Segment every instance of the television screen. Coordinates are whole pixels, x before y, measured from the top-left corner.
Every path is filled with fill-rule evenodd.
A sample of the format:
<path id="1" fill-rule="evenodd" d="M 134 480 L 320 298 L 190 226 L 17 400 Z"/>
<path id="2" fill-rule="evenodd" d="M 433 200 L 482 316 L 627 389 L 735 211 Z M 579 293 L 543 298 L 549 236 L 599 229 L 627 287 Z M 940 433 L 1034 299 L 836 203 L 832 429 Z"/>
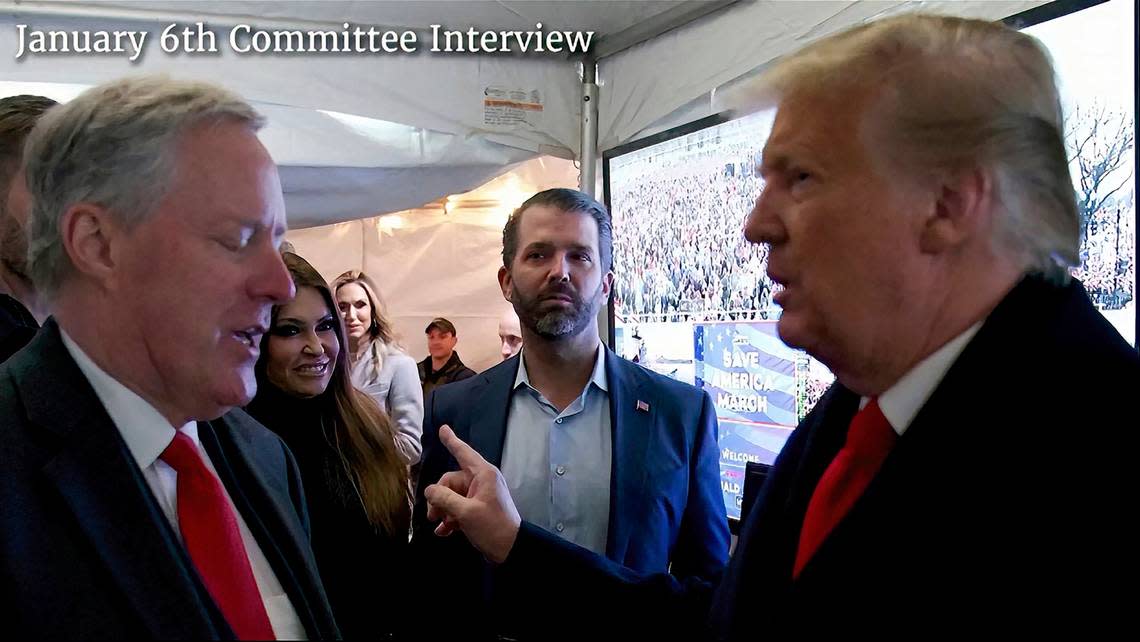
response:
<path id="1" fill-rule="evenodd" d="M 790 433 L 834 378 L 821 364 L 780 342 L 775 327 L 780 311 L 771 301 L 774 284 L 765 276 L 767 247 L 748 243 L 742 236 L 743 223 L 763 184 L 755 170 L 774 115 L 766 111 L 728 122 L 718 116 L 606 154 L 607 197 L 613 218 L 615 279 L 613 303 L 614 348 L 619 354 L 663 374 L 707 390 L 716 406 L 720 427 L 721 483 L 730 517 L 739 518 L 746 462 L 772 463 Z"/>
<path id="2" fill-rule="evenodd" d="M 1126 340 L 1136 346 L 1137 307 L 1136 302 L 1135 117 L 1135 4 L 1133 0 L 1111 0 L 1104 2 L 1054 2 L 1012 17 L 1006 23 L 1038 38 L 1050 52 L 1055 65 L 1065 119 L 1065 139 L 1082 226 L 1081 265 L 1072 272 L 1085 286 L 1093 302 Z"/>

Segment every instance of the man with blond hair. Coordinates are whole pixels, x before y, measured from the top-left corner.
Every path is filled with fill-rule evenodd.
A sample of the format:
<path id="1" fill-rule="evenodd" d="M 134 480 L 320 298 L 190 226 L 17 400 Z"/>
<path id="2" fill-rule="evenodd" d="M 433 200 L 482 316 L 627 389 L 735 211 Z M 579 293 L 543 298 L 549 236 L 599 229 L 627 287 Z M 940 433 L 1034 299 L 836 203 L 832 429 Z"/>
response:
<path id="1" fill-rule="evenodd" d="M 763 190 L 745 226 L 747 240 L 770 245 L 767 274 L 779 284 L 780 338 L 820 359 L 838 379 L 791 437 L 746 518 L 737 547 L 719 587 L 636 574 L 522 523 L 501 474 L 446 429 L 439 435 L 461 468 L 426 490 L 430 518 L 442 519 L 437 534 L 459 531 L 496 566 L 497 581 L 543 587 L 523 609 L 541 620 L 552 610 L 591 614 L 590 618 L 564 617 L 559 634 L 579 638 L 604 621 L 606 635 L 731 640 L 819 636 L 835 628 L 852 637 L 926 631 L 1066 629 L 1078 624 L 1086 634 L 1126 612 L 1120 583 L 1135 572 L 1130 511 L 1138 499 L 1129 472 L 1140 357 L 1100 315 L 1067 270 L 1078 262 L 1079 220 L 1062 137 L 1062 114 L 1049 56 L 1035 39 L 997 24 L 959 18 L 913 15 L 880 20 L 819 41 L 775 65 L 764 77 L 758 95 L 777 104 L 775 123 L 762 155 Z M 1080 391 L 1093 391 L 1108 403 L 1082 404 Z"/>
<path id="2" fill-rule="evenodd" d="M 33 341 L 0 367 L 0 551 L 0 608 L 9 636 L 22 639 L 263 639 L 330 638 L 338 636 L 309 546 L 307 517 L 297 464 L 282 441 L 239 410 L 255 393 L 254 366 L 273 304 L 291 299 L 295 290 L 277 249 L 285 231 L 285 214 L 277 168 L 256 136 L 263 119 L 241 98 L 212 85 L 142 77 L 97 86 L 44 116 L 29 136 L 25 160 L 31 200 L 28 273 L 52 314 Z"/>

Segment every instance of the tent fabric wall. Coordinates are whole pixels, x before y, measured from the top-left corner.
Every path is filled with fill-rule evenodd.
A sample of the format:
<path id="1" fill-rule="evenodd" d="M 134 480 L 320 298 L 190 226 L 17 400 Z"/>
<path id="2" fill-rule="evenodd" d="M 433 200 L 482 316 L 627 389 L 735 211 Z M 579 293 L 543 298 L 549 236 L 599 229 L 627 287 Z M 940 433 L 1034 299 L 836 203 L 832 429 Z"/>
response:
<path id="1" fill-rule="evenodd" d="M 577 148 L 577 120 L 573 112 L 577 104 L 578 85 L 575 66 L 563 58 L 411 54 L 340 55 L 336 54 L 285 54 L 263 55 L 235 53 L 225 42 L 229 28 L 216 29 L 217 53 L 193 54 L 163 52 L 156 41 L 167 23 L 118 21 L 0 14 L 0 31 L 8 36 L 0 40 L 0 76 L 6 80 L 95 84 L 126 75 L 142 73 L 162 73 L 220 83 L 256 102 L 352 114 L 465 137 L 481 136 L 491 141 L 537 152 L 544 146 Z M 31 55 L 17 61 L 17 23 L 43 30 L 145 30 L 149 33 L 144 55 L 134 64 L 123 54 L 87 55 Z M 540 91 L 544 106 L 542 115 L 531 122 L 512 126 L 484 125 L 484 90 L 488 85 Z M 327 24 L 310 28 L 332 29 L 338 26 L 334 7 L 321 17 Z"/>
<path id="2" fill-rule="evenodd" d="M 225 45 L 215 54 L 165 54 L 156 42 L 166 23 L 0 13 L 0 81 L 24 83 L 19 91 L 70 98 L 83 88 L 127 75 L 165 73 L 178 78 L 212 81 L 240 93 L 266 115 L 270 124 L 261 136 L 282 170 L 287 208 L 294 227 L 321 225 L 410 208 L 449 194 L 466 192 L 541 152 L 570 156 L 578 144 L 577 103 L 578 86 L 575 65 L 563 58 L 540 58 L 440 55 L 238 55 Z M 44 30 L 147 30 L 150 41 L 138 63 L 131 63 L 125 55 L 36 55 L 17 60 L 17 23 Z M 484 122 L 484 91 L 489 87 L 525 90 L 539 95 L 544 108 L 519 123 L 501 125 Z M 65 83 L 67 96 L 56 96 L 40 83 Z M 216 38 L 223 43 L 227 29 L 219 29 Z"/>
<path id="3" fill-rule="evenodd" d="M 432 317 L 443 316 L 455 323 L 459 334 L 458 351 L 468 365 L 479 372 L 499 361 L 498 317 L 510 305 L 504 301 L 496 279 L 501 260 L 502 229 L 510 212 L 534 192 L 553 187 L 576 187 L 578 174 L 572 162 L 546 157 L 535 159 L 469 193 L 456 196 L 430 206 L 346 223 L 289 231 L 288 240 L 330 282 L 347 269 L 361 269 L 378 283 L 388 315 L 406 351 L 418 360 L 427 356 L 423 330 Z"/>
<path id="4" fill-rule="evenodd" d="M 806 45 L 811 41 L 865 21 L 897 13 L 920 11 L 998 20 L 1044 3 L 1048 0 L 878 1 L 857 2 L 815 1 L 781 2 L 742 2 L 605 59 L 599 62 L 600 91 L 598 149 L 605 150 L 646 135 L 646 128 L 658 131 L 736 106 L 730 101 L 713 101 L 713 92 L 735 80 L 753 75 L 776 58 Z"/>
<path id="5" fill-rule="evenodd" d="M 287 166 L 280 167 L 290 227 L 296 229 L 326 225 L 331 221 L 348 221 L 360 218 L 360 212 L 376 213 L 405 210 L 436 199 L 441 195 L 469 191 L 510 170 L 511 166 L 486 165 L 401 168 L 322 168 Z"/>
<path id="6" fill-rule="evenodd" d="M 265 116 L 268 125 L 258 134 L 279 166 L 290 227 L 299 228 L 357 219 L 367 215 L 409 209 L 448 194 L 468 192 L 537 154 L 479 139 L 417 129 L 390 122 L 254 102 L 255 108 Z M 24 93 L 44 95 L 65 103 L 80 93 L 84 86 L 70 84 L 0 81 L 0 96 Z"/>

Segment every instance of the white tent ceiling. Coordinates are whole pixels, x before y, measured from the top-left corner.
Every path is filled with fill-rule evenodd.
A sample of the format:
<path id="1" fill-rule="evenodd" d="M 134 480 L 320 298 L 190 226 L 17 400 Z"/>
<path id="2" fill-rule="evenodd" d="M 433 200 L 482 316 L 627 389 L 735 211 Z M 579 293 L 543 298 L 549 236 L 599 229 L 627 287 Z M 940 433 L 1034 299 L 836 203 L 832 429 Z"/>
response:
<path id="1" fill-rule="evenodd" d="M 605 85 L 599 96 L 599 149 L 610 148 L 640 137 L 648 127 L 659 129 L 684 123 L 734 105 L 730 101 L 716 100 L 713 93 L 762 70 L 768 63 L 819 38 L 863 22 L 899 13 L 919 11 L 997 20 L 1045 3 L 1045 0 L 906 0 L 820 1 L 741 2 L 600 61 L 599 74 Z M 680 108 L 683 112 L 673 119 L 668 117 Z M 696 108 L 682 109 L 696 99 Z"/>
<path id="2" fill-rule="evenodd" d="M 340 29 L 342 24 L 425 30 L 433 23 L 456 29 L 529 30 L 541 21 L 545 30 L 595 31 L 594 51 L 606 56 L 599 64 L 599 142 L 602 149 L 629 141 L 648 129 L 712 110 L 711 93 L 820 35 L 887 13 L 923 9 L 997 19 L 1042 3 L 1038 0 L 938 2 L 863 1 L 855 2 L 669 1 L 617 2 L 474 1 L 464 2 L 336 2 L 119 0 L 78 2 L 25 0 L 0 3 L 0 81 L 22 83 L 20 91 L 67 97 L 85 86 L 133 73 L 156 72 L 223 83 L 257 104 L 271 122 L 262 137 L 281 166 L 291 226 L 308 227 L 412 208 L 445 195 L 465 192 L 537 154 L 576 155 L 579 141 L 579 75 L 577 62 L 562 55 L 371 54 L 239 55 L 224 45 L 228 29 L 243 22 L 262 29 Z M 152 39 L 144 55 L 133 64 L 122 54 L 50 54 L 17 58 L 17 24 L 43 30 L 146 29 Z M 166 54 L 155 45 L 163 28 L 171 23 L 205 23 L 219 34 L 217 54 Z M 522 91 L 542 106 L 520 121 L 503 124 L 486 115 L 484 99 L 488 90 Z"/>

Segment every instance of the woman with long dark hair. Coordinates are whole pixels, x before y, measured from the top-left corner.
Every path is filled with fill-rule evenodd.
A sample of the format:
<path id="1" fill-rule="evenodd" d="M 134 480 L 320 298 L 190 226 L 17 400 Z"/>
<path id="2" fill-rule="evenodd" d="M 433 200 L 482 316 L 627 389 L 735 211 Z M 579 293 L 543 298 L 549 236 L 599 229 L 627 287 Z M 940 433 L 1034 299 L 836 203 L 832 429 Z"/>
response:
<path id="1" fill-rule="evenodd" d="M 293 301 L 273 307 L 270 331 L 263 338 L 257 367 L 258 393 L 245 410 L 284 440 L 297 458 L 310 516 L 312 548 L 338 625 L 346 639 L 373 638 L 391 632 L 404 583 L 400 582 L 410 519 L 407 469 L 397 450 L 393 428 L 387 416 L 368 395 L 355 389 L 350 380 L 345 334 L 331 290 L 317 271 L 300 256 L 287 252 L 282 255 L 298 291 Z"/>

